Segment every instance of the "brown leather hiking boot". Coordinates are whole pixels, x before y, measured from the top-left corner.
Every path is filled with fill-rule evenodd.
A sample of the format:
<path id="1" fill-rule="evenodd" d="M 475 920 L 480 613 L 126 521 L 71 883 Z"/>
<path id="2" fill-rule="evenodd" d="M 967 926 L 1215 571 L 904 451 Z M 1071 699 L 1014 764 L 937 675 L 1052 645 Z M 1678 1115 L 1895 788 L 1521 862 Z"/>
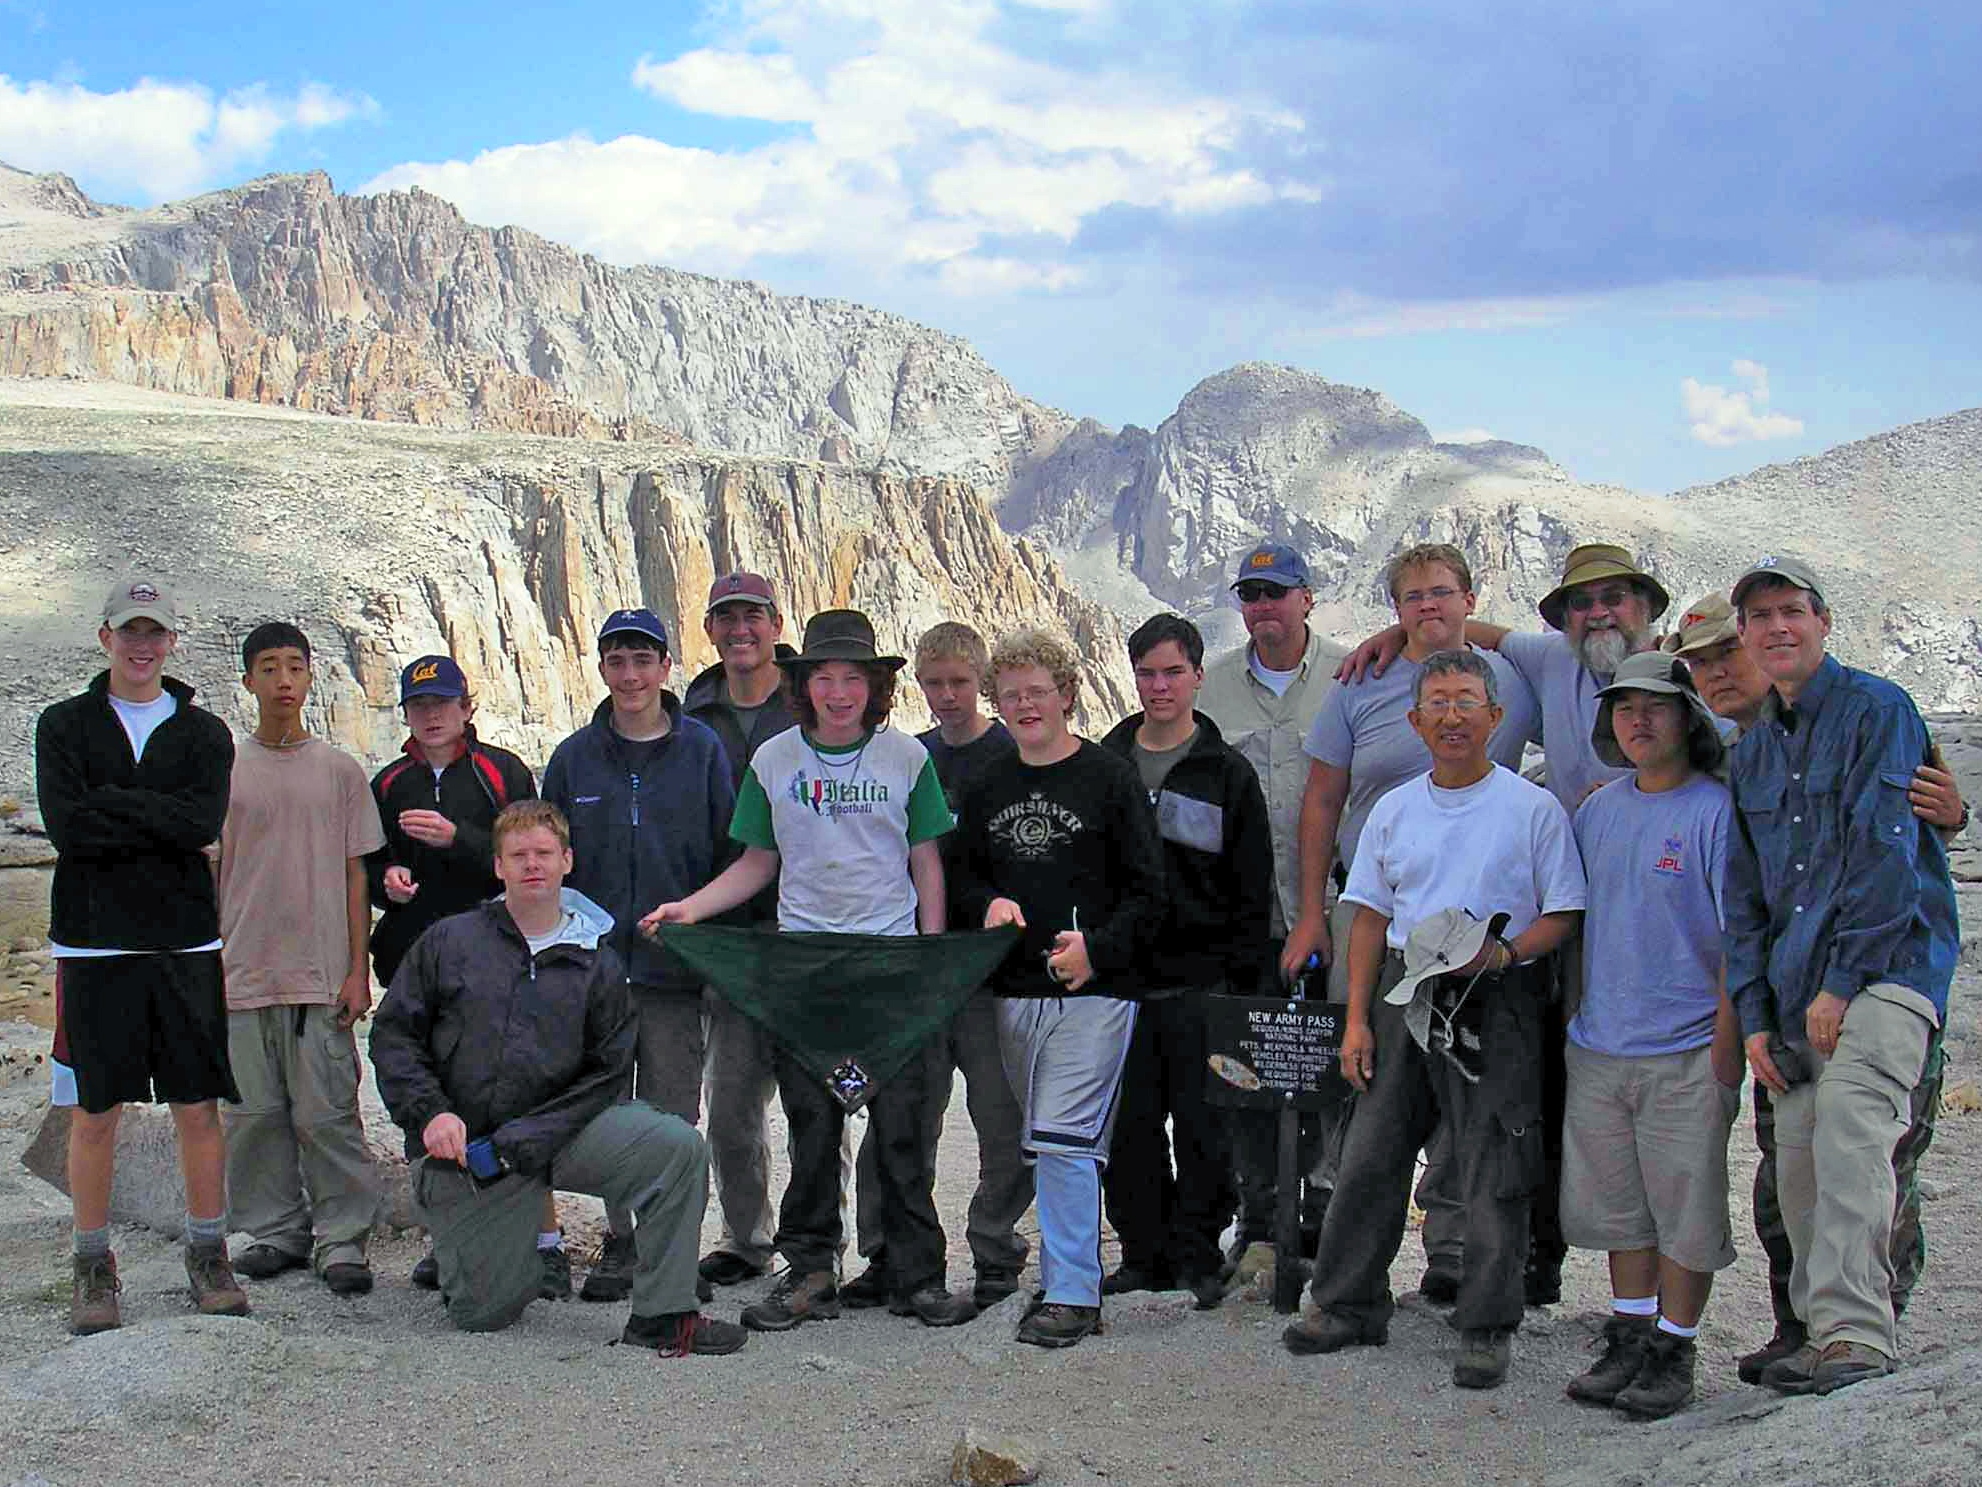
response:
<path id="1" fill-rule="evenodd" d="M 188 1245 L 184 1256 L 191 1298 L 201 1315 L 246 1316 L 249 1311 L 249 1301 L 233 1270 L 223 1241 L 212 1245 Z"/>
<path id="2" fill-rule="evenodd" d="M 823 1270 L 806 1273 L 787 1271 L 767 1297 L 741 1311 L 741 1322 L 744 1327 L 758 1331 L 778 1331 L 789 1330 L 809 1321 L 838 1318 L 841 1306 L 833 1271 Z"/>
<path id="3" fill-rule="evenodd" d="M 101 1256 L 73 1256 L 74 1273 L 69 1330 L 73 1335 L 84 1336 L 118 1328 L 121 1324 L 118 1294 L 121 1288 L 113 1255 L 107 1253 Z"/>

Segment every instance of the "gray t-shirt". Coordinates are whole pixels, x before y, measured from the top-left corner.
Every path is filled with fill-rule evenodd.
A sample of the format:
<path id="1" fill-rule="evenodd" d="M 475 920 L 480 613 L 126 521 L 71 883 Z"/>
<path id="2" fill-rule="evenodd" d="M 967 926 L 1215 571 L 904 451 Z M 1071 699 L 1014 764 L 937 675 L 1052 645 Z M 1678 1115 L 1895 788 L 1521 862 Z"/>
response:
<path id="1" fill-rule="evenodd" d="M 1573 816 L 1592 788 L 1629 775 L 1632 771 L 1606 765 L 1595 754 L 1592 735 L 1599 706 L 1598 691 L 1609 682 L 1583 667 L 1564 633 L 1551 632 L 1511 632 L 1500 641 L 1499 653 L 1511 662 L 1533 690 L 1542 712 L 1543 744 L 1547 766 L 1547 787 Z"/>
<path id="2" fill-rule="evenodd" d="M 1700 775 L 1674 790 L 1646 794 L 1632 776 L 1600 788 L 1575 815 L 1575 832 L 1588 877 L 1588 904 L 1583 932 L 1584 988 L 1582 1004 L 1567 1033 L 1578 1046 L 1613 1057 L 1645 1057 L 1697 1049 L 1712 1041 L 1723 960 L 1723 874 L 1732 804 L 1728 788 L 1709 776 Z"/>
<path id="3" fill-rule="evenodd" d="M 1304 743 L 1305 754 L 1322 763 L 1350 771 L 1349 793 L 1337 832 L 1337 850 L 1345 869 L 1353 866 L 1356 845 L 1372 806 L 1391 789 L 1432 768 L 1430 753 L 1408 719 L 1422 665 L 1400 655 L 1381 676 L 1335 687 L 1324 700 Z M 1540 716 L 1534 694 L 1509 661 L 1491 652 L 1480 652 L 1494 672 L 1497 698 L 1505 713 L 1488 746 L 1492 761 L 1518 773 L 1526 743 L 1539 740 Z"/>
<path id="4" fill-rule="evenodd" d="M 1132 756 L 1145 792 L 1154 801 L 1172 769 L 1186 756 L 1195 740 L 1196 729 L 1180 743 L 1167 750 L 1149 750 L 1138 742 L 1132 742 Z"/>

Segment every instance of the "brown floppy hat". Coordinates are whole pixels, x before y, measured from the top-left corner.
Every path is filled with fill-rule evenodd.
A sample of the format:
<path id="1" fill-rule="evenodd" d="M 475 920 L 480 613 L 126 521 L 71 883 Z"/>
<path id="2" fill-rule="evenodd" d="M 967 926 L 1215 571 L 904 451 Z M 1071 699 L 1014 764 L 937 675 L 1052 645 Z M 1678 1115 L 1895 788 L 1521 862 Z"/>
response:
<path id="1" fill-rule="evenodd" d="M 880 665 L 899 671 L 906 663 L 906 657 L 879 654 L 873 625 L 864 613 L 849 608 L 821 611 L 810 618 L 804 627 L 802 648 L 797 655 L 776 657 L 778 666 L 788 668 L 793 665 L 838 661 Z"/>
<path id="2" fill-rule="evenodd" d="M 1538 608 L 1546 623 L 1558 631 L 1566 629 L 1564 614 L 1568 592 L 1575 587 L 1614 578 L 1629 579 L 1644 587 L 1650 595 L 1649 619 L 1656 620 L 1669 608 L 1670 597 L 1658 581 L 1637 567 L 1626 549 L 1615 544 L 1592 543 L 1578 546 L 1568 553 L 1560 583 L 1539 602 Z"/>

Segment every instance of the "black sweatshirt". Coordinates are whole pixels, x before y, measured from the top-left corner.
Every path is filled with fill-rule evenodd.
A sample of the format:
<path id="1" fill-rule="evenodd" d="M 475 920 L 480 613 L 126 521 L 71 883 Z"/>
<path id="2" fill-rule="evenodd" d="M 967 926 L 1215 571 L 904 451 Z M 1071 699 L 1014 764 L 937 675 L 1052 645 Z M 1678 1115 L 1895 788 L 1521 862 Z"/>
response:
<path id="1" fill-rule="evenodd" d="M 38 800 L 48 837 L 59 853 L 52 885 L 50 939 L 74 948 L 112 948 L 134 951 L 183 950 L 210 943 L 219 936 L 215 886 L 203 848 L 219 838 L 228 803 L 234 745 L 227 724 L 192 703 L 194 689 L 173 677 L 162 684 L 177 700 L 177 710 L 151 734 L 141 762 L 134 759 L 130 740 L 109 702 L 107 670 L 84 693 L 48 707 L 39 717 L 35 739 Z"/>
<path id="2" fill-rule="evenodd" d="M 1001 996 L 1029 998 L 1092 995 L 1134 999 L 1150 984 L 1139 967 L 1144 947 L 1157 936 L 1167 909 L 1161 844 L 1154 813 L 1133 767 L 1090 741 L 1080 740 L 1076 753 L 1052 765 L 1028 766 L 1015 754 L 993 764 L 962 790 L 956 859 L 961 926 L 981 927 L 990 900 L 1005 897 L 1018 903 L 1028 925 L 1019 943 L 991 979 L 990 990 Z M 1048 977 L 1044 960 L 1058 933 L 1073 928 L 1076 907 L 1096 977 L 1075 994 Z"/>
<path id="3" fill-rule="evenodd" d="M 1164 849 L 1170 903 L 1161 930 L 1146 950 L 1145 971 L 1152 988 L 1203 988 L 1227 981 L 1239 995 L 1256 994 L 1268 969 L 1274 862 L 1268 807 L 1253 765 L 1224 742 L 1213 720 L 1197 712 L 1195 734 L 1184 756 L 1170 769 L 1154 802 Z M 1104 739 L 1101 745 L 1129 761 L 1143 714 L 1126 719 Z"/>

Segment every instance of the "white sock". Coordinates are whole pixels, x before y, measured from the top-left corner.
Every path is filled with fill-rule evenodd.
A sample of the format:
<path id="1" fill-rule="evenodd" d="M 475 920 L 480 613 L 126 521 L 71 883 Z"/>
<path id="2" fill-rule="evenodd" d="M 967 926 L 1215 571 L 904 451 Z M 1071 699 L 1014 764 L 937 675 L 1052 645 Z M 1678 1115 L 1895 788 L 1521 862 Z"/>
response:
<path id="1" fill-rule="evenodd" d="M 562 1234 L 560 1230 L 555 1230 L 538 1233 L 536 1247 L 540 1251 L 562 1250 Z"/>
<path id="2" fill-rule="evenodd" d="M 1658 1300 L 1656 1296 L 1638 1298 L 1614 1297 L 1612 1303 L 1614 1314 L 1651 1319 L 1659 1315 Z"/>
<path id="3" fill-rule="evenodd" d="M 1673 1322 L 1661 1314 L 1657 1324 L 1658 1330 L 1680 1338 L 1690 1340 L 1696 1338 L 1699 1328 L 1697 1324 L 1691 1327 L 1685 1327 Z"/>

